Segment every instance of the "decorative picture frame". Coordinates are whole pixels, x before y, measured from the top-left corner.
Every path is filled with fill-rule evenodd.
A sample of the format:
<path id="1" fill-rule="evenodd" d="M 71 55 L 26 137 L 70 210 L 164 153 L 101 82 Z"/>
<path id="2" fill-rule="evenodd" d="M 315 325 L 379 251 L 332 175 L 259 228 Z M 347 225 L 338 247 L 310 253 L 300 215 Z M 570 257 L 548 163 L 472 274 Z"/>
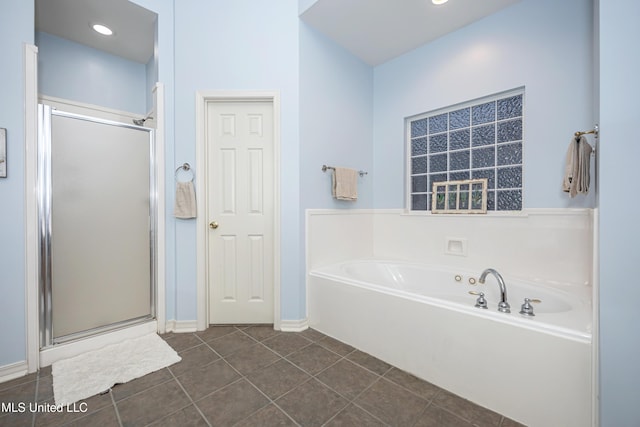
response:
<path id="1" fill-rule="evenodd" d="M 485 177 L 481 179 L 463 180 L 436 182 L 433 183 L 432 199 L 432 213 L 438 213 L 459 214 L 463 213 L 470 214 L 485 214 L 487 211 L 487 185 L 488 181 Z"/>
<path id="2" fill-rule="evenodd" d="M 6 128 L 0 128 L 0 178 L 7 178 L 7 166 L 6 143 Z"/>

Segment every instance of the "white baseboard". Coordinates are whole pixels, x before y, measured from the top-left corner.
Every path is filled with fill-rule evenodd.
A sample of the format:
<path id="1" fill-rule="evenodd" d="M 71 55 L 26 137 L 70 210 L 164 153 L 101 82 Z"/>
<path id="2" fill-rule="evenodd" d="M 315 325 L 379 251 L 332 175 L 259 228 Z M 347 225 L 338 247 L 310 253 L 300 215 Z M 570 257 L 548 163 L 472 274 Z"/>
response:
<path id="1" fill-rule="evenodd" d="M 192 320 L 186 321 L 168 320 L 166 323 L 166 332 L 181 333 L 191 333 L 197 331 L 197 320 Z M 281 320 L 279 330 L 287 332 L 299 332 L 308 329 L 308 321 L 306 318 L 299 320 Z M 274 329 L 277 329 L 274 325 Z"/>
<path id="2" fill-rule="evenodd" d="M 28 365 L 26 361 L 18 362 L 0 367 L 0 383 L 1 383 L 17 378 L 27 375 L 28 371 Z"/>
<path id="3" fill-rule="evenodd" d="M 166 322 L 166 332 L 183 333 L 189 333 L 197 331 L 197 320 L 184 321 L 170 320 Z"/>
<path id="4" fill-rule="evenodd" d="M 281 320 L 280 325 L 280 330 L 284 332 L 300 332 L 305 330 L 309 327 L 307 318 L 303 319 L 297 320 Z"/>
<path id="5" fill-rule="evenodd" d="M 154 320 L 138 325 L 132 326 L 92 337 L 86 338 L 78 341 L 55 345 L 40 351 L 40 367 L 48 366 L 59 360 L 70 358 L 86 352 L 99 349 L 111 344 L 119 343 L 127 339 L 136 338 L 148 334 L 157 332 L 157 322 Z"/>

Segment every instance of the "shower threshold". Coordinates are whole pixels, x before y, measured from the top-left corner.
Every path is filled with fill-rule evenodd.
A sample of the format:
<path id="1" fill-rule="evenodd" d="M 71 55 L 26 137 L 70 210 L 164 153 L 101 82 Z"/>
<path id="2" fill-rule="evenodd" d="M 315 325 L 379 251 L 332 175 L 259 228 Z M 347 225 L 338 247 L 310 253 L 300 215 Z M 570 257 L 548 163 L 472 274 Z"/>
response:
<path id="1" fill-rule="evenodd" d="M 74 333 L 59 337 L 53 337 L 53 345 L 62 344 L 96 335 L 102 334 L 106 333 L 149 321 L 154 319 L 151 315 L 146 315 L 135 318 L 87 330 Z"/>

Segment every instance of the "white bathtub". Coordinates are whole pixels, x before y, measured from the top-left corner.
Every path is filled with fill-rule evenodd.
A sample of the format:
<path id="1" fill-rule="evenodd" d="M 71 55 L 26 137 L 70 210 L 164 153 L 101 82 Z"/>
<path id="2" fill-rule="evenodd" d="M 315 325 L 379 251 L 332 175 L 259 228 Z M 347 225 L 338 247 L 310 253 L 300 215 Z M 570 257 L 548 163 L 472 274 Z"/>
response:
<path id="1" fill-rule="evenodd" d="M 508 299 L 512 312 L 508 314 L 498 312 L 499 288 L 495 278 L 488 275 L 485 284 L 478 284 L 477 279 L 481 272 L 376 260 L 355 260 L 312 270 L 308 275 L 308 298 L 310 326 L 463 397 L 530 426 L 572 426 L 583 427 L 591 425 L 591 313 L 590 288 L 584 285 L 548 284 L 518 280 L 505 276 Z M 524 317 L 518 313 L 525 297 L 539 299 L 543 302 L 534 305 L 535 317 Z M 486 310 L 474 308 L 476 296 L 468 294 L 470 290 L 485 293 L 490 308 Z"/>

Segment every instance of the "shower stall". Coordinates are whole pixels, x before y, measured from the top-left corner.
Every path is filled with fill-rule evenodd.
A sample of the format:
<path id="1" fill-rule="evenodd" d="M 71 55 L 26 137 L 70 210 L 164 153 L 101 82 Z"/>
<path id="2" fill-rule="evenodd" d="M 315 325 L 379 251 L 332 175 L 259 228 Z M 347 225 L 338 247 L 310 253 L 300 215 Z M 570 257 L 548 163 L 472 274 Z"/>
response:
<path id="1" fill-rule="evenodd" d="M 155 146 L 153 129 L 61 111 L 40 103 L 38 110 L 38 205 L 40 268 L 40 333 L 41 349 L 149 321 L 155 318 L 156 260 L 156 229 Z"/>

